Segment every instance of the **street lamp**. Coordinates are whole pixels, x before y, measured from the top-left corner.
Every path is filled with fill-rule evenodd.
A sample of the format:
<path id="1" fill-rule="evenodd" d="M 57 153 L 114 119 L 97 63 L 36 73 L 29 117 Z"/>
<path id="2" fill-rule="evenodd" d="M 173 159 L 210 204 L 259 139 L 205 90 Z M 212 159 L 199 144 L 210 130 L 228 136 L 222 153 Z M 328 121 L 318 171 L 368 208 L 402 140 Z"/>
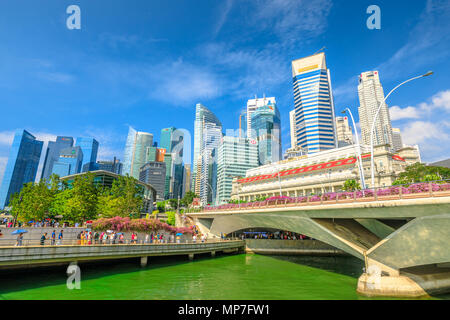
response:
<path id="1" fill-rule="evenodd" d="M 357 147 L 356 145 L 358 158 L 359 165 L 359 169 L 361 185 L 361 186 L 364 191 L 366 188 L 364 175 L 362 159 L 359 138 L 354 118 L 350 109 L 346 108 L 342 113 L 344 114 L 348 112 L 351 118 L 353 126 L 355 132 Z"/>
<path id="2" fill-rule="evenodd" d="M 397 89 L 401 86 L 409 82 L 420 78 L 429 76 L 433 74 L 433 70 L 428 72 L 422 75 L 414 77 L 403 82 L 398 85 L 393 89 L 389 92 L 389 93 L 380 104 L 375 115 L 372 125 L 371 130 L 371 183 L 375 189 L 374 164 L 374 135 L 376 120 L 381 109 L 388 97 Z"/>

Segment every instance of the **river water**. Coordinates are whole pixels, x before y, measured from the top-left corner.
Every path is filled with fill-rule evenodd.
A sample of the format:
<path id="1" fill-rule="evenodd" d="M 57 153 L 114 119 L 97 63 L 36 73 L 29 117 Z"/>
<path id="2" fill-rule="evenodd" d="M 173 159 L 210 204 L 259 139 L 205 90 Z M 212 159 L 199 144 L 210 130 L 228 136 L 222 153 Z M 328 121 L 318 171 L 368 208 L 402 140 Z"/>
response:
<path id="1" fill-rule="evenodd" d="M 24 272 L 0 272 L 0 299 L 98 299 L 102 300 L 115 299 L 192 299 L 196 300 L 225 299 L 263 299 L 289 300 L 306 299 L 368 299 L 356 293 L 357 280 L 361 273 L 363 265 L 361 261 L 352 257 L 267 256 L 249 254 L 223 255 L 212 258 L 205 256 L 196 256 L 194 261 L 189 261 L 184 257 L 149 257 L 148 267 L 140 268 L 138 259 L 118 260 L 106 263 L 81 265 L 81 289 L 69 290 L 66 285 L 65 268 L 50 268 Z"/>

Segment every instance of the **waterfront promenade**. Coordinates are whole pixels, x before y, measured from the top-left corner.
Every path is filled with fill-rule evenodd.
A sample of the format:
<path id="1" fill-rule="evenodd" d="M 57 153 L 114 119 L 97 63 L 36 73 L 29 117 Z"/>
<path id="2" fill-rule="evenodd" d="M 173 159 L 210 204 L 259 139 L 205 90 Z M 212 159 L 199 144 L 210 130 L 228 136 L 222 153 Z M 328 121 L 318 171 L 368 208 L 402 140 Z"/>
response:
<path id="1" fill-rule="evenodd" d="M 148 263 L 148 257 L 157 256 L 185 256 L 191 260 L 194 259 L 194 255 L 199 254 L 210 253 L 212 257 L 218 252 L 230 253 L 233 252 L 243 252 L 245 247 L 245 242 L 241 240 L 208 240 L 203 243 L 199 241 L 195 243 L 191 241 L 182 243 L 134 244 L 108 244 L 74 245 L 69 244 L 57 245 L 45 245 L 47 246 L 34 245 L 18 247 L 12 246 L 4 246 L 0 247 L 0 269 L 25 268 L 39 266 L 58 265 L 72 263 L 91 261 L 132 258 L 140 258 L 140 262 L 143 267 Z"/>

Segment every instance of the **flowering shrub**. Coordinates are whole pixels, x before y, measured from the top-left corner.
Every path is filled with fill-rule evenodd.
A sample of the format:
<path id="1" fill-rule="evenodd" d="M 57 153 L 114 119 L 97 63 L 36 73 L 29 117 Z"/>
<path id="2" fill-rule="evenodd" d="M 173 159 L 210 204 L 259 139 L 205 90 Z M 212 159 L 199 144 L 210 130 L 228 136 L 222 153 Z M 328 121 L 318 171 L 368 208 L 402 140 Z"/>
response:
<path id="1" fill-rule="evenodd" d="M 116 217 L 112 218 L 101 218 L 92 222 L 92 228 L 95 230 L 106 230 L 108 229 L 120 232 L 132 231 L 149 232 L 155 232 L 161 230 L 173 233 L 192 234 L 193 232 L 192 228 L 183 227 L 179 228 L 171 226 L 166 223 L 164 223 L 157 219 L 131 219 L 127 217 Z"/>

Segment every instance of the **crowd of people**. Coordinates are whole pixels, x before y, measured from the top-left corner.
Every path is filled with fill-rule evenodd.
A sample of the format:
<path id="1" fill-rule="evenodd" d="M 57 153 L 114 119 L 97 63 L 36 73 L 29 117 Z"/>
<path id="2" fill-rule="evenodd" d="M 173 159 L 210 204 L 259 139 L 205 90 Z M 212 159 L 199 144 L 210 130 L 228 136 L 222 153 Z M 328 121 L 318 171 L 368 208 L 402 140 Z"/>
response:
<path id="1" fill-rule="evenodd" d="M 281 232 L 274 232 L 276 233 L 268 232 L 245 232 L 240 235 L 240 238 L 244 240 L 245 239 L 262 239 L 283 240 L 305 240 L 310 239 L 310 238 L 304 235 L 291 232 L 279 231 Z"/>

